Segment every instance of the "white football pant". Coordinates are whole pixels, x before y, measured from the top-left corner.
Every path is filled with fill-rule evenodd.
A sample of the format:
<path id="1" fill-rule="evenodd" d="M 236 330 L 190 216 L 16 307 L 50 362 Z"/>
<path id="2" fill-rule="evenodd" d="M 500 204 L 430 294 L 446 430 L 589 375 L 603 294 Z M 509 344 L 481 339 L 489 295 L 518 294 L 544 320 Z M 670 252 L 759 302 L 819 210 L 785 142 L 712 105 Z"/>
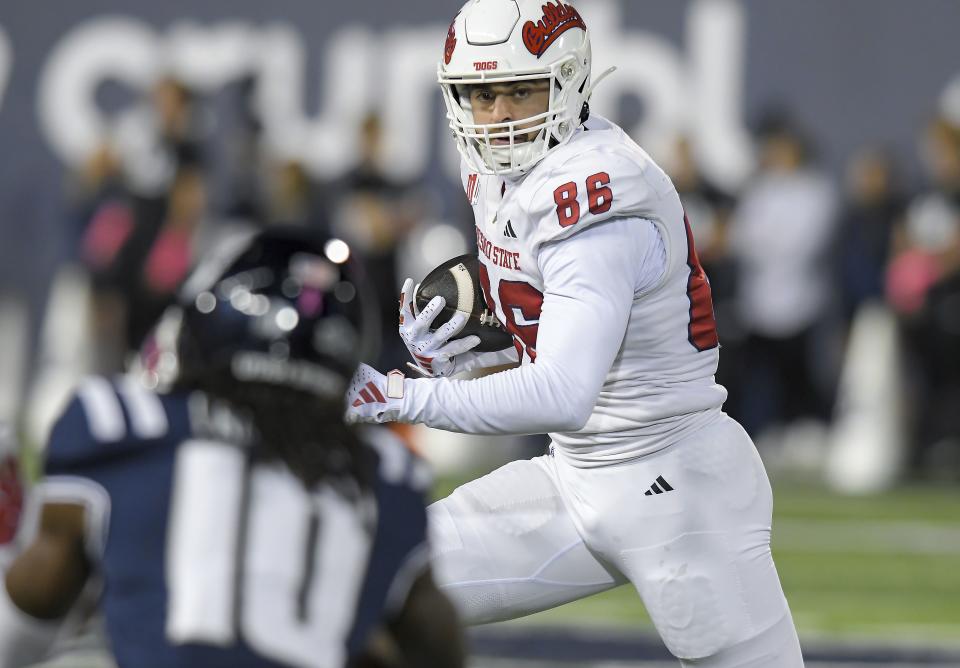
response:
<path id="1" fill-rule="evenodd" d="M 798 639 L 771 555 L 772 492 L 764 467 L 749 436 L 736 422 L 723 414 L 718 421 L 666 449 L 632 461 L 599 468 L 576 468 L 564 462 L 562 453 L 509 463 L 490 474 L 466 484 L 428 508 L 436 578 L 470 625 L 516 618 L 598 593 L 629 581 L 634 585 L 667 648 L 686 666 L 718 668 L 798 668 L 803 666 Z"/>

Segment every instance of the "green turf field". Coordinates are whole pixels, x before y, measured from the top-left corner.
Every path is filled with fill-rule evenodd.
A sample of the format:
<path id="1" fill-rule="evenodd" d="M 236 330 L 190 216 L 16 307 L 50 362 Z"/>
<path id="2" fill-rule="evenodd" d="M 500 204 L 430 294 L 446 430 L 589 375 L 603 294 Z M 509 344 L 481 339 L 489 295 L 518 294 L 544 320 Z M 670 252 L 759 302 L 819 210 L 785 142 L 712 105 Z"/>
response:
<path id="1" fill-rule="evenodd" d="M 951 646 L 960 644 L 960 487 L 905 487 L 877 496 L 843 497 L 813 485 L 774 482 L 775 508 L 773 546 L 780 576 L 800 632 L 803 638 L 848 639 Z M 524 623 L 619 626 L 651 624 L 632 588 L 621 588 L 527 618 Z"/>

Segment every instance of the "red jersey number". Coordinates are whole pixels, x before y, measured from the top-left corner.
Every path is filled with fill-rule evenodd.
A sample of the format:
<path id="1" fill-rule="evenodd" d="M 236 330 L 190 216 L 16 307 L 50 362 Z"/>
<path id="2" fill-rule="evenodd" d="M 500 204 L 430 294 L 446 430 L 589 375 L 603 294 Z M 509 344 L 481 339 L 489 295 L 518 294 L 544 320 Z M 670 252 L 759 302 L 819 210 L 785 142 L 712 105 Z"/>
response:
<path id="1" fill-rule="evenodd" d="M 580 207 L 577 200 L 578 192 L 576 183 L 571 181 L 555 189 L 554 194 L 554 199 L 557 206 L 557 214 L 560 227 L 567 227 L 575 224 L 579 221 L 580 215 Z"/>
<path id="2" fill-rule="evenodd" d="M 581 211 L 578 199 L 578 185 L 572 181 L 555 188 L 554 197 L 559 225 L 563 227 L 568 227 L 577 223 L 580 219 Z M 586 180 L 589 212 L 595 215 L 605 213 L 610 210 L 613 202 L 613 192 L 609 185 L 611 180 L 609 174 L 605 172 L 599 172 L 590 176 Z"/>
<path id="3" fill-rule="evenodd" d="M 521 360 L 525 349 L 532 362 L 536 357 L 536 345 L 543 298 L 543 294 L 525 282 L 507 281 L 500 281 L 498 288 L 499 301 L 507 321 L 504 326 L 505 330 L 514 337 L 514 345 Z M 479 269 L 479 278 L 484 298 L 490 313 L 497 314 L 491 295 L 491 289 L 489 276 L 486 266 L 480 262 Z"/>
<path id="4" fill-rule="evenodd" d="M 719 342 L 710 285 L 707 277 L 700 263 L 695 247 L 691 227 L 688 219 L 685 213 L 684 220 L 688 246 L 688 257 L 687 261 L 690 271 L 687 288 L 687 293 L 690 303 L 690 319 L 688 329 L 688 338 L 691 344 L 699 351 L 709 350 L 718 346 Z"/>
<path id="5" fill-rule="evenodd" d="M 587 185 L 589 209 L 590 213 L 595 215 L 607 212 L 611 208 L 613 201 L 613 191 L 609 188 L 610 176 L 605 172 L 600 172 L 587 178 Z"/>
<path id="6" fill-rule="evenodd" d="M 500 303 L 506 318 L 505 329 L 514 336 L 514 343 L 519 356 L 522 360 L 524 348 L 532 361 L 536 360 L 536 347 L 539 325 L 539 321 L 544 295 L 527 283 L 501 280 L 499 284 L 499 291 Z"/>

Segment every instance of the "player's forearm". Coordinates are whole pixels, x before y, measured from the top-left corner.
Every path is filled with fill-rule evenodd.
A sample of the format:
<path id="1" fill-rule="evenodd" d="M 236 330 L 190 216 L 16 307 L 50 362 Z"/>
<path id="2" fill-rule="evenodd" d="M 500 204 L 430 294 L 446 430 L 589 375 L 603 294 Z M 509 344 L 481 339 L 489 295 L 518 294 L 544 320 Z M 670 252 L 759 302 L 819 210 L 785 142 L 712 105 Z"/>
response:
<path id="1" fill-rule="evenodd" d="M 591 414 L 623 335 L 629 306 L 622 303 L 568 300 L 548 293 L 544 302 L 536 364 L 528 364 L 480 378 L 468 380 L 436 379 L 407 379 L 404 384 L 404 398 L 398 420 L 458 432 L 478 434 L 526 434 L 576 431 L 583 427 Z M 570 326 L 571 322 L 603 322 L 609 324 L 594 335 L 588 343 L 578 331 Z"/>
<path id="2" fill-rule="evenodd" d="M 629 296 L 616 299 L 576 299 L 548 293 L 545 298 L 542 312 L 536 362 L 473 380 L 426 379 L 405 381 L 405 396 L 399 421 L 416 422 L 451 431 L 480 434 L 523 434 L 579 431 L 588 419 L 621 343 L 629 312 Z M 589 337 L 570 323 L 605 323 L 603 327 L 591 328 Z"/>
<path id="3" fill-rule="evenodd" d="M 519 360 L 515 348 L 511 347 L 500 351 L 481 353 L 475 353 L 458 371 L 471 372 L 517 364 Z"/>
<path id="4" fill-rule="evenodd" d="M 413 379 L 405 380 L 405 400 L 399 421 L 417 423 L 450 431 L 479 434 L 525 434 L 572 431 L 580 428 L 586 422 L 595 401 L 596 393 L 585 388 L 561 369 L 538 363 L 513 369 L 475 380 Z"/>
<path id="5" fill-rule="evenodd" d="M 479 434 L 523 434 L 579 431 L 589 419 L 608 372 L 620 348 L 632 306 L 639 257 L 644 257 L 625 234 L 632 221 L 621 221 L 598 226 L 541 253 L 541 269 L 547 286 L 539 321 L 535 363 L 472 380 L 407 380 L 400 421 L 421 423 L 446 430 Z"/>

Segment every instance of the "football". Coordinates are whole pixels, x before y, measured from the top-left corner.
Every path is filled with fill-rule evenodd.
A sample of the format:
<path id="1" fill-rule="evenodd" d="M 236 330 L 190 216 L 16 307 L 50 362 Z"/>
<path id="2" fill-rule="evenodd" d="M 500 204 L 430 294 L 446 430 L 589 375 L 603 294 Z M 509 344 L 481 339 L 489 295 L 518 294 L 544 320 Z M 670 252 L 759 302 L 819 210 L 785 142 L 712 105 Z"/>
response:
<path id="1" fill-rule="evenodd" d="M 475 255 L 465 254 L 446 261 L 430 272 L 416 287 L 414 293 L 414 311 L 416 315 L 436 296 L 443 296 L 447 304 L 436 316 L 432 324 L 432 331 L 446 323 L 458 311 L 468 314 L 469 318 L 457 338 L 473 335 L 480 337 L 481 342 L 474 350 L 480 352 L 498 351 L 512 346 L 512 336 L 504 330 L 496 316 L 487 309 L 479 278 L 479 260 Z"/>

